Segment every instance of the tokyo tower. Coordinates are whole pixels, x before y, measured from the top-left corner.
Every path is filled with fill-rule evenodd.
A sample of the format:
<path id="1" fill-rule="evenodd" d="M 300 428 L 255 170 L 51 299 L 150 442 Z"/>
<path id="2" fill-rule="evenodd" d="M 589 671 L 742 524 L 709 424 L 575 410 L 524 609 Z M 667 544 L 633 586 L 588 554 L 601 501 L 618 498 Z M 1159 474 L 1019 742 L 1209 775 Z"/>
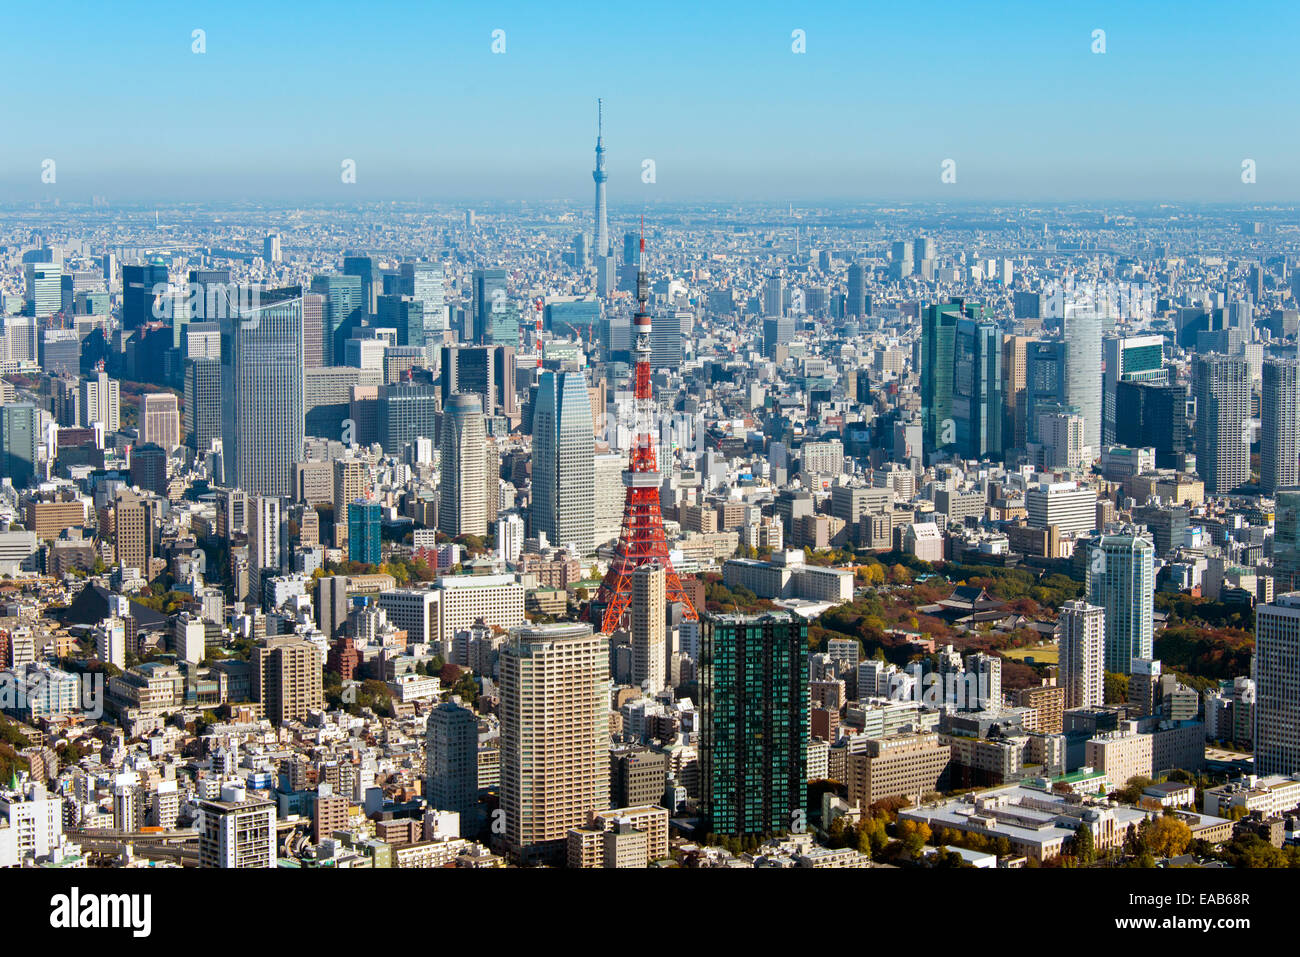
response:
<path id="1" fill-rule="evenodd" d="M 631 450 L 628 468 L 623 471 L 623 483 L 627 489 L 623 520 L 614 558 L 597 594 L 595 605 L 604 609 L 600 632 L 612 633 L 628 613 L 632 595 L 633 574 L 641 565 L 656 564 L 666 571 L 666 601 L 682 603 L 684 618 L 698 621 L 698 614 L 685 592 L 680 579 L 671 564 L 660 507 L 659 489 L 661 478 L 658 470 L 653 436 L 654 412 L 650 370 L 652 321 L 647 309 L 648 285 L 645 270 L 645 247 L 642 222 L 637 280 L 638 309 L 634 317 L 635 347 L 636 352 L 634 405 L 636 436 Z"/>

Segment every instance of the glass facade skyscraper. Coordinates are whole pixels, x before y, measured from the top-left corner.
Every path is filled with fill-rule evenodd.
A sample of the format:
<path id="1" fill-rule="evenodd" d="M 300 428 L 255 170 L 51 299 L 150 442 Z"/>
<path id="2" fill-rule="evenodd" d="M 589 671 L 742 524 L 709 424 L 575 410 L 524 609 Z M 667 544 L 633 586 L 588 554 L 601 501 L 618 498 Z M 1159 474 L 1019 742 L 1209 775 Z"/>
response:
<path id="1" fill-rule="evenodd" d="M 923 314 L 921 352 L 922 425 L 925 452 L 954 454 L 967 459 L 1002 454 L 1002 336 L 984 307 L 955 299 L 947 303 L 930 305 Z"/>
<path id="2" fill-rule="evenodd" d="M 1103 535 L 1092 541 L 1088 554 L 1086 595 L 1088 603 L 1105 609 L 1105 667 L 1108 672 L 1130 674 L 1133 658 L 1151 659 L 1153 655 L 1154 595 L 1154 544 L 1130 529 L 1121 534 Z"/>
<path id="3" fill-rule="evenodd" d="M 359 325 L 363 316 L 363 289 L 361 277 L 353 275 L 327 274 L 314 277 L 311 284 L 311 291 L 324 296 L 322 327 L 322 363 L 326 366 L 343 365 L 343 343 L 352 336 L 353 329 Z"/>
<path id="4" fill-rule="evenodd" d="M 347 511 L 348 533 L 348 556 L 350 561 L 378 565 L 381 561 L 380 533 L 381 521 L 381 505 L 377 502 L 371 502 L 364 499 L 358 499 L 349 504 Z"/>
<path id="5" fill-rule="evenodd" d="M 560 372 L 545 371 L 540 375 L 533 421 L 533 493 L 531 517 L 533 535 L 543 532 L 553 546 L 576 546 L 582 556 L 594 551 L 594 439 L 592 413 L 585 374 L 576 371 Z"/>
<path id="6" fill-rule="evenodd" d="M 252 495 L 293 497 L 293 467 L 301 458 L 304 433 L 304 379 L 301 287 L 260 292 L 258 304 L 221 320 L 221 377 L 223 454 L 226 482 Z"/>
<path id="7" fill-rule="evenodd" d="M 479 344 L 493 344 L 499 341 L 496 337 L 498 331 L 508 323 L 508 318 L 513 316 L 515 334 L 511 340 L 500 344 L 515 345 L 518 340 L 518 312 L 507 299 L 506 271 L 502 268 L 482 268 L 473 270 L 472 279 L 473 341 Z"/>
<path id="8" fill-rule="evenodd" d="M 807 799 L 806 765 L 809 734 L 809 705 L 807 623 L 783 613 L 757 616 L 725 615 L 707 616 L 702 624 L 698 679 L 701 698 L 701 810 L 709 822 L 704 829 L 717 835 L 745 837 L 800 829 Z"/>

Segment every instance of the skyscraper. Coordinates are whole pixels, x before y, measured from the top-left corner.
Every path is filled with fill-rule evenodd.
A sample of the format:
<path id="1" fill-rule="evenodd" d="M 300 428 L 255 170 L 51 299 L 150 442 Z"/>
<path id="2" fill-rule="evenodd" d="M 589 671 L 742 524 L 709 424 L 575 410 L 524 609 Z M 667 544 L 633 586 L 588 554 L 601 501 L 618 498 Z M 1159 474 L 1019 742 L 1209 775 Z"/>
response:
<path id="1" fill-rule="evenodd" d="M 436 434 L 438 399 L 437 389 L 432 385 L 400 384 L 380 387 L 377 405 L 377 428 L 379 440 L 386 454 L 400 455 L 404 446 L 414 442 L 419 438 L 433 439 Z"/>
<path id="2" fill-rule="evenodd" d="M 1187 448 L 1187 396 L 1183 386 L 1175 384 L 1162 385 L 1144 382 L 1119 381 L 1116 386 L 1117 405 L 1122 411 L 1115 422 L 1115 439 L 1119 444 L 1135 448 L 1149 447 L 1155 450 L 1157 467 L 1182 469 Z"/>
<path id="3" fill-rule="evenodd" d="M 631 627 L 630 640 L 632 655 L 632 686 L 641 688 L 647 695 L 653 696 L 665 687 L 667 670 L 667 636 L 666 575 L 663 569 L 653 564 L 639 566 L 632 576 Z"/>
<path id="4" fill-rule="evenodd" d="M 1287 592 L 1300 590 L 1300 487 L 1275 490 L 1275 515 L 1272 553 L 1274 581 L 1274 593 L 1280 595 Z"/>
<path id="5" fill-rule="evenodd" d="M 411 297 L 400 295 L 381 295 L 378 299 L 378 309 L 377 322 L 380 327 L 397 329 L 397 346 L 415 346 L 423 350 L 425 339 L 424 303 Z"/>
<path id="6" fill-rule="evenodd" d="M 1260 433 L 1260 489 L 1266 494 L 1272 494 L 1279 488 L 1300 484 L 1300 415 L 1296 406 L 1300 401 L 1300 391 L 1297 386 L 1300 362 L 1295 359 L 1275 359 L 1263 362 L 1262 370 L 1261 422 Z"/>
<path id="7" fill-rule="evenodd" d="M 1062 604 L 1059 618 L 1061 633 L 1059 653 L 1060 684 L 1065 688 L 1065 709 L 1104 706 L 1105 648 L 1105 609 L 1076 599 Z"/>
<path id="8" fill-rule="evenodd" d="M 401 294 L 410 297 L 422 303 L 426 330 L 438 335 L 447 329 L 444 282 L 445 278 L 442 264 L 438 262 L 407 262 L 400 264 Z"/>
<path id="9" fill-rule="evenodd" d="M 316 583 L 315 606 L 317 625 L 328 639 L 335 638 L 346 622 L 348 605 L 347 592 L 348 580 L 346 576 L 328 575 L 318 579 Z"/>
<path id="10" fill-rule="evenodd" d="M 124 330 L 132 330 L 157 320 L 155 305 L 158 298 L 153 290 L 160 286 L 164 287 L 169 283 L 168 267 L 161 263 L 140 265 L 123 265 L 121 269 L 122 279 L 122 326 Z"/>
<path id="11" fill-rule="evenodd" d="M 353 335 L 353 330 L 360 325 L 364 315 L 362 278 L 355 275 L 327 274 L 315 276 L 311 284 L 311 291 L 324 296 L 322 328 L 322 362 L 325 367 L 343 365 L 344 353 L 343 343 Z"/>
<path id="12" fill-rule="evenodd" d="M 505 268 L 480 268 L 474 270 L 472 276 L 473 341 L 478 344 L 493 344 L 494 329 L 515 307 L 508 301 Z M 515 310 L 516 322 L 516 339 L 501 344 L 517 343 L 517 310 Z"/>
<path id="13" fill-rule="evenodd" d="M 326 365 L 325 324 L 326 298 L 322 293 L 312 291 L 303 293 L 304 369 L 320 369 Z"/>
<path id="14" fill-rule="evenodd" d="M 582 556 L 594 552 L 594 434 L 586 376 L 578 371 L 556 372 L 546 371 L 540 375 L 533 421 L 533 458 L 531 520 L 533 534 L 544 533 L 551 544 L 559 546 L 574 545 Z"/>
<path id="15" fill-rule="evenodd" d="M 381 514 L 381 503 L 358 499 L 349 505 L 347 519 L 349 527 L 348 538 L 348 557 L 350 561 L 374 565 L 381 564 L 380 536 Z"/>
<path id="16" fill-rule="evenodd" d="M 603 102 L 598 98 L 598 135 L 595 149 L 596 155 L 595 168 L 592 173 L 595 184 L 595 215 L 594 234 L 595 238 L 594 253 L 596 257 L 610 257 L 610 247 L 606 202 L 606 188 L 607 174 L 605 168 L 605 149 L 603 145 Z"/>
<path id="17" fill-rule="evenodd" d="M 120 431 L 120 384 L 118 380 L 111 379 L 102 368 L 81 379 L 80 388 L 80 405 L 82 420 L 85 427 L 91 427 L 96 423 L 101 423 L 106 433 Z"/>
<path id="18" fill-rule="evenodd" d="M 698 677 L 701 699 L 701 812 L 710 821 L 704 830 L 720 835 L 744 837 L 797 829 L 807 801 L 806 763 L 809 734 L 809 705 L 807 624 L 784 613 L 750 617 L 735 615 L 707 616 L 703 622 Z"/>
<path id="19" fill-rule="evenodd" d="M 1099 456 L 1102 446 L 1103 407 L 1102 396 L 1102 346 L 1105 318 L 1093 308 L 1066 304 L 1064 312 L 1063 336 L 1068 345 L 1066 356 L 1065 403 L 1084 419 L 1084 445 L 1089 451 L 1089 464 Z"/>
<path id="20" fill-rule="evenodd" d="M 1259 604 L 1256 613 L 1256 635 L 1254 665 L 1255 688 L 1254 773 L 1261 775 L 1279 774 L 1290 775 L 1300 772 L 1300 593 L 1281 594 L 1272 604 Z"/>
<path id="21" fill-rule="evenodd" d="M 478 394 L 485 414 L 513 415 L 517 410 L 515 390 L 516 348 L 508 345 L 489 346 L 444 346 L 441 351 L 441 396 L 444 407 L 455 392 Z"/>
<path id="22" fill-rule="evenodd" d="M 855 262 L 849 266 L 847 283 L 848 287 L 846 314 L 852 318 L 864 315 L 865 297 L 865 268 L 860 264 Z"/>
<path id="23" fill-rule="evenodd" d="M 249 545 L 248 551 L 249 559 L 250 593 L 255 601 L 261 601 L 261 580 L 264 573 L 279 574 L 287 563 L 287 532 L 280 498 L 267 496 L 254 496 L 248 501 Z"/>
<path id="24" fill-rule="evenodd" d="M 427 799 L 431 808 L 453 811 L 459 814 L 462 836 L 470 832 L 471 818 L 478 802 L 478 720 L 474 712 L 453 701 L 447 701 L 432 709 L 428 717 L 426 728 Z"/>
<path id="25" fill-rule="evenodd" d="M 15 489 L 22 489 L 32 482 L 37 473 L 38 449 L 41 438 L 41 419 L 40 412 L 33 403 L 0 403 L 0 478 L 9 477 Z"/>
<path id="26" fill-rule="evenodd" d="M 300 286 L 262 293 L 260 304 L 221 321 L 222 445 L 226 481 L 252 495 L 292 497 L 294 464 L 301 458 L 304 431 L 302 305 Z"/>
<path id="27" fill-rule="evenodd" d="M 438 529 L 454 538 L 463 535 L 487 536 L 485 491 L 485 428 L 481 403 L 476 395 L 454 394 L 445 410 L 441 430 L 440 496 L 438 514 Z"/>
<path id="28" fill-rule="evenodd" d="M 1205 492 L 1212 494 L 1224 494 L 1248 482 L 1250 478 L 1248 421 L 1250 417 L 1251 372 L 1249 362 L 1244 356 L 1197 355 L 1192 363 L 1196 393 L 1196 460 L 1198 473 L 1205 482 Z"/>
<path id="29" fill-rule="evenodd" d="M 180 444 L 180 425 L 177 398 L 174 393 L 145 393 L 141 395 L 139 414 L 140 437 L 141 443 L 155 443 L 169 453 Z"/>
<path id="30" fill-rule="evenodd" d="M 1120 534 L 1102 535 L 1091 543 L 1088 554 L 1086 595 L 1088 603 L 1102 607 L 1105 612 L 1105 667 L 1108 672 L 1130 674 L 1132 659 L 1152 659 L 1154 615 L 1154 545 L 1129 526 Z"/>
<path id="31" fill-rule="evenodd" d="M 380 289 L 378 285 L 375 264 L 371 257 L 360 255 L 345 255 L 343 263 L 343 275 L 359 277 L 361 284 L 361 296 L 359 304 L 363 311 L 361 317 L 364 321 L 376 312 L 377 299 Z"/>
<path id="32" fill-rule="evenodd" d="M 1103 424 L 1102 437 L 1103 445 L 1114 444 L 1116 440 L 1117 387 L 1119 382 L 1147 382 L 1161 385 L 1167 382 L 1167 373 L 1163 364 L 1164 337 L 1160 335 L 1142 335 L 1138 336 L 1109 336 L 1103 340 L 1104 358 L 1102 409 Z"/>
<path id="33" fill-rule="evenodd" d="M 524 863 L 561 860 L 568 830 L 585 824 L 588 813 L 609 807 L 609 656 L 607 639 L 580 622 L 516 627 L 501 650 L 499 668 L 501 737 L 500 774 L 500 803 L 505 812 L 505 837 L 513 857 Z"/>
<path id="34" fill-rule="evenodd" d="M 1002 453 L 1002 337 L 984 307 L 955 299 L 947 303 L 928 306 L 923 317 L 921 378 L 923 439 L 926 453 L 944 452 L 966 458 L 979 458 Z"/>

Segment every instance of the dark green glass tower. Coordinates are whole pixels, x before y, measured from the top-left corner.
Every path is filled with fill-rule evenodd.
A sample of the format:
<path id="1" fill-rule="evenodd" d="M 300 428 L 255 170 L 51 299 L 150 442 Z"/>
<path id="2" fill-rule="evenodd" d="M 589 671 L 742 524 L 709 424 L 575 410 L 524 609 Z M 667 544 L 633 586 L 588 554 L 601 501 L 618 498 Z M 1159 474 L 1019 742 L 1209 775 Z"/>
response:
<path id="1" fill-rule="evenodd" d="M 702 642 L 698 676 L 701 698 L 702 737 L 701 752 L 701 796 L 707 831 L 723 836 L 746 837 L 801 829 L 807 796 L 806 767 L 809 732 L 809 707 L 807 623 L 784 614 L 765 614 L 760 616 L 708 615 L 702 625 Z"/>
<path id="2" fill-rule="evenodd" d="M 377 565 L 381 562 L 380 531 L 382 517 L 380 503 L 358 499 L 347 507 L 349 531 L 348 548 L 348 557 L 350 561 Z"/>

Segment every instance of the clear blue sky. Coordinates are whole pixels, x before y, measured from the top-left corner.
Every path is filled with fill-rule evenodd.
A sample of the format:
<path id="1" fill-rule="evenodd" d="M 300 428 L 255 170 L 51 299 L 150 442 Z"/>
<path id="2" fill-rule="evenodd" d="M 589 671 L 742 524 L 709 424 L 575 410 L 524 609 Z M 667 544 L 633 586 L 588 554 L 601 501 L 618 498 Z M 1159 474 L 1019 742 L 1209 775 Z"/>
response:
<path id="1" fill-rule="evenodd" d="M 607 3 L 267 2 L 100 2 L 8 5 L 0 36 L 6 91 L 0 106 L 0 202 L 58 196 L 77 202 L 99 193 L 115 200 L 586 199 L 590 196 L 596 96 L 604 96 L 611 204 L 660 200 L 1113 199 L 1289 202 L 1300 200 L 1300 131 L 1295 50 L 1300 5 L 1286 2 L 993 3 Z M 957 184 L 940 184 L 940 163 L 949 157 L 957 162 Z M 339 182 L 344 158 L 357 163 L 356 185 Z M 41 161 L 57 162 L 57 183 L 41 184 Z M 1257 183 L 1241 184 L 1241 162 L 1257 162 Z M 207 53 L 190 52 L 195 28 L 206 30 Z M 1093 29 L 1106 30 L 1106 53 L 1091 53 Z M 806 31 L 806 54 L 790 52 L 794 29 Z M 493 29 L 506 32 L 506 54 L 491 53 Z M 644 158 L 655 160 L 657 182 L 641 183 Z"/>

